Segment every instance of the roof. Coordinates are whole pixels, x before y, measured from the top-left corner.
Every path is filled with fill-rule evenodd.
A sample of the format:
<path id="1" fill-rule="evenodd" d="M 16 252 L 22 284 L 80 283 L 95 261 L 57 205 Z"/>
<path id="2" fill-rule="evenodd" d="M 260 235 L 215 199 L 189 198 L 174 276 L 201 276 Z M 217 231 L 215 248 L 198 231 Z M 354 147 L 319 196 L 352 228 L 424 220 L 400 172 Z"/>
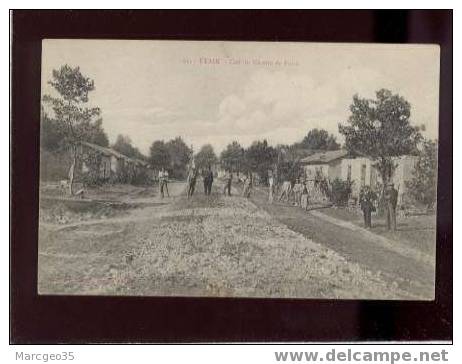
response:
<path id="1" fill-rule="evenodd" d="M 126 156 L 114 150 L 109 148 L 103 147 L 99 145 L 88 142 L 83 141 L 82 144 L 95 150 L 96 150 L 105 155 L 112 155 L 118 158 L 124 158 L 122 159 L 132 160 L 132 158 Z"/>
<path id="2" fill-rule="evenodd" d="M 330 151 L 318 152 L 300 160 L 301 163 L 306 164 L 327 164 L 332 162 L 338 159 L 340 159 L 348 155 L 348 151 L 347 151 L 343 149 L 339 149 L 341 150 Z"/>
<path id="3" fill-rule="evenodd" d="M 88 142 L 83 141 L 82 144 L 93 149 L 98 151 L 103 154 L 107 156 L 113 156 L 119 159 L 123 159 L 126 161 L 132 162 L 138 165 L 140 165 L 146 167 L 148 166 L 148 163 L 140 159 L 128 157 L 113 149 L 105 147 L 103 147 L 99 145 Z"/>
<path id="4" fill-rule="evenodd" d="M 140 159 L 138 159 L 134 158 L 133 160 L 138 164 L 142 165 L 140 166 L 148 167 L 149 163 Z"/>

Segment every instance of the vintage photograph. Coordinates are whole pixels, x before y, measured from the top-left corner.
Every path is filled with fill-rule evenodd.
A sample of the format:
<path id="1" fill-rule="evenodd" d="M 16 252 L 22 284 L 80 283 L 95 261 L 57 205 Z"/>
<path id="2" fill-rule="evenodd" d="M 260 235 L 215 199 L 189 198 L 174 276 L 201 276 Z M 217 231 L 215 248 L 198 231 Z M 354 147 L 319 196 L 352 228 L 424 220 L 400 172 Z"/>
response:
<path id="1" fill-rule="evenodd" d="M 40 144 L 40 194 L 38 256 L 38 293 L 42 295 L 169 296 L 330 299 L 434 300 L 435 292 L 436 218 L 439 76 L 440 53 L 438 45 L 198 41 L 46 39 L 42 45 Z"/>

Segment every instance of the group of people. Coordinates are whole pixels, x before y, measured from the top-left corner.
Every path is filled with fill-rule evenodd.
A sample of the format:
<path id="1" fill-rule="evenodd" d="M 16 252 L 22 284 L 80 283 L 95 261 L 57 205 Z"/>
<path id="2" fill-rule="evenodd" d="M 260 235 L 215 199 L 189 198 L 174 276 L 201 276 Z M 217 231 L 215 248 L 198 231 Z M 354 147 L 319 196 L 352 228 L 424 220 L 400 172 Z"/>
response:
<path id="1" fill-rule="evenodd" d="M 296 178 L 295 181 L 284 181 L 280 186 L 280 190 L 278 198 L 279 202 L 291 203 L 295 206 L 308 210 L 310 194 L 315 192 L 310 192 L 306 180 L 302 178 Z M 360 191 L 359 198 L 359 205 L 364 217 L 364 226 L 368 229 L 372 227 L 372 212 L 376 211 L 376 207 L 377 195 L 370 186 L 363 186 Z M 396 231 L 396 212 L 398 197 L 398 192 L 392 183 L 388 183 L 385 188 L 383 198 L 388 230 Z M 276 185 L 274 176 L 270 175 L 268 179 L 269 190 L 268 195 L 268 202 L 273 203 L 276 190 Z"/>
<path id="2" fill-rule="evenodd" d="M 293 205 L 307 209 L 309 204 L 309 193 L 306 180 L 300 178 L 296 178 L 295 183 L 288 181 L 284 181 L 281 186 L 278 198 L 279 202 L 284 201 L 288 203 L 292 201 Z M 371 228 L 372 224 L 372 214 L 376 209 L 375 204 L 377 200 L 377 195 L 370 186 L 363 186 L 360 191 L 359 198 L 359 204 L 363 214 L 365 228 Z M 398 192 L 395 188 L 393 183 L 388 183 L 384 191 L 384 199 L 388 230 L 396 231 L 396 211 L 398 196 Z M 202 176 L 205 195 L 211 195 L 212 187 L 214 180 L 214 175 L 210 166 L 202 171 Z M 187 181 L 187 196 L 191 197 L 194 193 L 199 171 L 194 167 L 189 170 Z M 168 184 L 168 180 L 169 176 L 168 171 L 162 168 L 159 174 L 159 185 L 161 198 L 164 198 L 166 192 L 169 197 Z M 242 196 L 249 199 L 253 186 L 253 175 L 250 173 L 242 178 L 243 185 Z M 268 202 L 273 203 L 277 188 L 275 177 L 271 173 L 268 177 L 269 190 L 268 195 Z M 233 176 L 232 172 L 228 171 L 224 177 L 223 195 L 231 196 Z"/>
<path id="3" fill-rule="evenodd" d="M 210 166 L 202 171 L 202 175 L 204 190 L 204 195 L 211 195 L 211 192 L 214 179 L 214 175 L 212 170 Z M 187 194 L 188 198 L 192 196 L 195 192 L 195 188 L 198 176 L 198 170 L 193 166 L 189 171 L 187 179 Z"/>
<path id="4" fill-rule="evenodd" d="M 165 192 L 170 198 L 168 189 L 169 175 L 168 171 L 163 168 L 159 172 L 158 177 L 159 189 L 161 198 L 165 198 Z M 194 167 L 188 172 L 187 183 L 187 193 L 188 197 L 192 196 L 194 192 L 197 178 L 197 171 Z M 213 174 L 210 169 L 203 174 L 204 186 L 204 192 L 206 195 L 210 195 L 213 181 Z"/>
<path id="5" fill-rule="evenodd" d="M 385 210 L 387 222 L 387 228 L 392 231 L 396 231 L 396 210 L 398 198 L 398 192 L 395 188 L 393 183 L 388 183 L 385 188 L 383 197 L 385 206 Z M 363 213 L 365 227 L 369 229 L 372 227 L 372 212 L 376 211 L 375 203 L 377 200 L 377 194 L 368 186 L 363 186 L 360 191 L 359 200 L 360 207 Z"/>
<path id="6" fill-rule="evenodd" d="M 279 202 L 284 201 L 288 203 L 291 199 L 294 206 L 303 207 L 301 208 L 308 209 L 309 195 L 307 186 L 306 181 L 296 177 L 295 184 L 290 181 L 285 181 L 282 183 L 278 199 Z M 275 187 L 274 178 L 271 174 L 269 177 L 269 194 L 268 199 L 269 203 L 273 203 L 274 199 Z"/>
<path id="7" fill-rule="evenodd" d="M 214 175 L 212 170 L 210 166 L 207 169 L 202 171 L 202 176 L 204 188 L 204 195 L 211 195 L 212 187 L 214 180 Z M 194 194 L 198 176 L 199 174 L 198 170 L 194 167 L 189 170 L 187 181 L 187 196 L 190 197 Z M 231 171 L 227 171 L 223 179 L 224 183 L 223 188 L 223 194 L 231 197 L 232 191 L 233 174 Z M 253 178 L 251 172 L 242 179 L 243 184 L 243 188 L 242 195 L 249 199 L 253 184 Z"/>
<path id="8" fill-rule="evenodd" d="M 202 176 L 204 188 L 204 195 L 211 195 L 212 187 L 214 180 L 214 174 L 210 166 L 202 171 Z M 199 172 L 194 166 L 189 171 L 187 179 L 187 194 L 188 198 L 194 194 L 198 176 Z M 233 176 L 230 171 L 225 177 L 224 194 L 231 195 L 231 185 Z"/>

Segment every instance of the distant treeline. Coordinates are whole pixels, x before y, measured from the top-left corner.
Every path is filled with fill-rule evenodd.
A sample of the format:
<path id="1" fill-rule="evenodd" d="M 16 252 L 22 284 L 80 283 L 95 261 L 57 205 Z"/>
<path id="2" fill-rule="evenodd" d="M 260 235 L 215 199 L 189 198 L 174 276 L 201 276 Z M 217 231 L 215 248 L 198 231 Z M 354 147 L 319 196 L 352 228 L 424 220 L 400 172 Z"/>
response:
<path id="1" fill-rule="evenodd" d="M 341 148 L 334 136 L 323 129 L 314 129 L 309 131 L 301 141 L 290 145 L 282 145 L 270 146 L 266 140 L 255 141 L 247 148 L 242 147 L 238 141 L 232 141 L 218 156 L 211 144 L 205 144 L 194 154 L 195 166 L 201 169 L 219 165 L 222 169 L 238 173 L 252 171 L 259 173 L 261 177 L 265 179 L 268 169 L 272 169 L 275 164 L 279 162 L 280 167 L 287 172 L 294 168 L 289 164 L 307 155 L 310 151 L 327 150 L 335 150 Z M 170 171 L 172 177 L 181 179 L 186 177 L 187 170 L 193 151 L 180 136 L 166 142 L 159 140 L 153 142 L 149 150 L 149 155 L 144 155 L 133 143 L 129 136 L 119 134 L 112 146 L 102 125 L 102 119 L 98 119 L 94 124 L 91 131 L 86 134 L 86 141 L 105 147 L 111 148 L 129 157 L 147 161 L 154 170 L 164 168 Z M 42 108 L 41 148 L 48 152 L 63 152 L 63 139 L 58 126 L 59 122 L 48 115 Z"/>

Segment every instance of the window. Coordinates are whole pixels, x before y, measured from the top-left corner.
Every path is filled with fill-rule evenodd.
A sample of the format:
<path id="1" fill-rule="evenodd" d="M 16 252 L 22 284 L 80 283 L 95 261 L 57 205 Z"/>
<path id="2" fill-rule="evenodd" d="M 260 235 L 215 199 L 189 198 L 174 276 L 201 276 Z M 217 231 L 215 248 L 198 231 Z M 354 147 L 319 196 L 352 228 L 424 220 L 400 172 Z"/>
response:
<path id="1" fill-rule="evenodd" d="M 351 181 L 352 169 L 352 167 L 350 163 L 347 168 L 347 181 Z"/>

